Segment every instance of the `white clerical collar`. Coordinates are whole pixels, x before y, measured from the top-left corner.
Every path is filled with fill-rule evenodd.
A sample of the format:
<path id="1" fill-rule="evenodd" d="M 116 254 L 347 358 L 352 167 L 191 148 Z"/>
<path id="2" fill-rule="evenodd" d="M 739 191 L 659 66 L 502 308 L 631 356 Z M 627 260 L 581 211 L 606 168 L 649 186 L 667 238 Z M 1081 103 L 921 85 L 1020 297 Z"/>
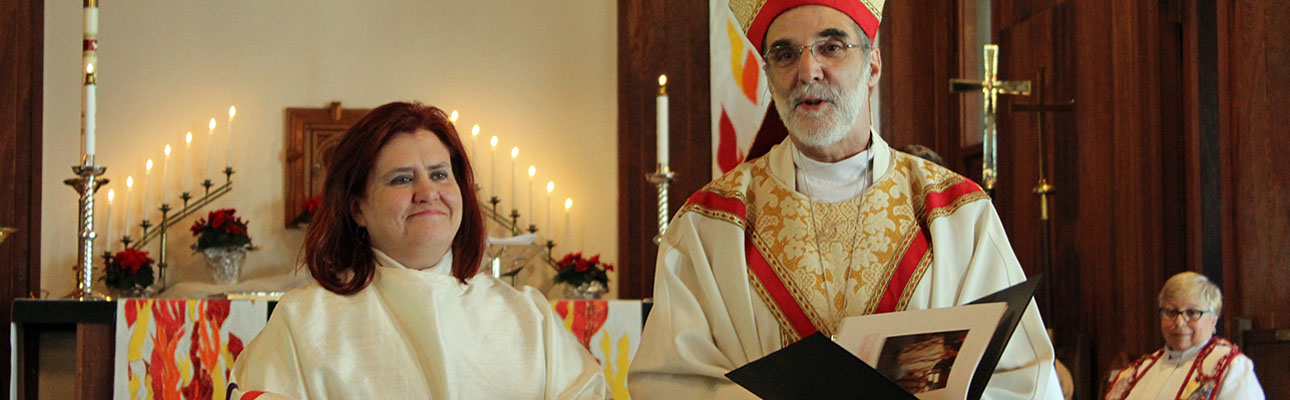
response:
<path id="1" fill-rule="evenodd" d="M 796 190 L 814 200 L 833 202 L 848 200 L 858 195 L 872 183 L 871 167 L 874 153 L 871 140 L 870 146 L 863 151 L 845 159 L 831 163 L 821 162 L 810 158 L 793 145 L 793 157 L 796 179 Z"/>
<path id="2" fill-rule="evenodd" d="M 422 270 L 428 272 L 444 275 L 450 275 L 452 263 L 452 252 L 448 251 L 435 266 Z M 373 247 L 372 250 L 375 255 L 378 265 L 385 267 L 395 268 L 410 269 L 392 258 L 380 250 Z"/>
<path id="3" fill-rule="evenodd" d="M 1181 363 L 1188 362 L 1195 358 L 1200 351 L 1207 343 L 1197 344 L 1187 349 L 1179 351 L 1173 350 L 1167 346 L 1165 350 L 1165 357 L 1167 361 L 1174 363 Z"/>

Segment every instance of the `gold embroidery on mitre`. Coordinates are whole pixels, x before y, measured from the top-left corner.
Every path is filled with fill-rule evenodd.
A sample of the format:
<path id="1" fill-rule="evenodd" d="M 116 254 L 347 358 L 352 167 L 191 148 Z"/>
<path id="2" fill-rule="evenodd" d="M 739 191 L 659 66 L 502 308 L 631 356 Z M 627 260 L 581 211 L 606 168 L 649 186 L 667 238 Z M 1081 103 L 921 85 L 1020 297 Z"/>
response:
<path id="1" fill-rule="evenodd" d="M 885 0 L 860 0 L 866 7 L 875 17 L 880 23 L 882 19 L 882 10 Z"/>
<path id="2" fill-rule="evenodd" d="M 767 2 L 767 0 L 731 0 L 729 3 L 729 8 L 732 13 L 741 26 L 743 33 L 747 34 L 753 20 Z"/>

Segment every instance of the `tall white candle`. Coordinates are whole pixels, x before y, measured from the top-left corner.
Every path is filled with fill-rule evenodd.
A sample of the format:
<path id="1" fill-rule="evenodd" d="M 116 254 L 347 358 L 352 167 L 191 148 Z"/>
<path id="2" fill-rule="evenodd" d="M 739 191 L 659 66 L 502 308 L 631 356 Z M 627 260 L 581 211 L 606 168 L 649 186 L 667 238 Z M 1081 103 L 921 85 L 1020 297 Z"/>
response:
<path id="1" fill-rule="evenodd" d="M 111 221 L 114 199 L 114 190 L 110 189 L 107 193 L 107 211 L 105 215 L 105 220 L 103 226 L 105 231 L 104 244 L 104 249 L 106 250 L 111 248 L 112 244 L 112 228 Z"/>
<path id="2" fill-rule="evenodd" d="M 85 74 L 83 82 L 84 97 L 83 122 L 82 120 L 83 150 L 87 162 L 96 152 L 95 144 L 96 120 L 96 78 L 95 71 L 97 59 L 98 8 L 96 0 L 86 0 L 83 5 L 83 55 L 82 65 L 85 65 Z"/>
<path id="3" fill-rule="evenodd" d="M 191 144 L 193 137 L 192 132 L 190 131 L 185 134 L 184 164 L 182 172 L 181 172 L 183 176 L 181 192 L 189 192 L 191 189 L 191 159 L 192 157 Z"/>
<path id="4" fill-rule="evenodd" d="M 153 166 L 153 162 L 151 159 L 147 159 L 145 166 L 145 173 L 143 189 L 143 206 L 141 210 L 141 218 L 146 220 L 149 210 L 150 191 L 149 189 L 150 173 Z"/>
<path id="5" fill-rule="evenodd" d="M 571 209 L 573 202 L 571 198 L 567 198 L 565 201 L 564 206 L 566 220 L 564 232 L 564 242 L 565 247 L 571 251 L 573 250 L 571 239 L 571 226 L 570 222 L 571 218 Z"/>
<path id="6" fill-rule="evenodd" d="M 471 138 L 470 153 L 472 158 L 477 157 L 477 139 L 480 129 L 479 125 L 475 124 L 471 130 Z"/>
<path id="7" fill-rule="evenodd" d="M 206 157 L 206 164 L 204 176 L 204 179 L 214 181 L 211 174 L 211 165 L 213 156 L 214 140 L 213 136 L 216 125 L 216 119 L 210 118 L 208 125 L 208 142 L 207 140 L 208 153 Z"/>
<path id="8" fill-rule="evenodd" d="M 86 72 L 84 85 L 85 106 L 83 115 L 84 147 L 84 154 L 92 157 L 96 152 L 96 140 L 95 135 L 96 129 L 96 88 L 94 66 L 93 62 L 86 65 Z"/>
<path id="9" fill-rule="evenodd" d="M 667 79 L 666 75 L 660 75 L 659 82 L 660 87 L 656 102 L 657 117 L 656 128 L 657 143 L 656 143 L 658 163 L 665 165 L 669 163 L 668 134 L 668 96 L 666 92 L 666 85 Z"/>
<path id="10" fill-rule="evenodd" d="M 161 196 L 160 201 L 163 204 L 167 204 L 169 197 L 169 191 L 168 193 L 169 183 L 168 179 L 169 173 L 169 165 L 172 147 L 168 144 L 163 149 L 164 156 L 162 168 Z"/>
<path id="11" fill-rule="evenodd" d="M 131 219 L 130 218 L 132 206 L 132 189 L 134 182 L 132 176 L 127 176 L 126 183 L 127 188 L 124 206 L 124 216 L 122 220 L 123 227 L 122 232 L 122 236 L 129 236 L 132 225 Z"/>
<path id="12" fill-rule="evenodd" d="M 490 158 L 490 195 L 498 198 L 496 178 L 496 151 L 498 143 L 498 136 L 492 136 L 490 140 L 491 153 Z"/>
<path id="13" fill-rule="evenodd" d="M 533 211 L 534 209 L 533 205 L 534 193 L 533 182 L 536 170 L 534 165 L 530 165 L 528 168 L 528 215 L 528 219 L 532 225 L 536 225 L 536 217 Z"/>
<path id="14" fill-rule="evenodd" d="M 518 200 L 516 188 L 516 169 L 517 157 L 519 152 L 518 147 L 513 147 L 511 151 L 512 168 L 511 169 L 511 193 L 510 201 L 513 209 L 518 209 Z"/>
<path id="15" fill-rule="evenodd" d="M 550 230 L 551 234 L 550 239 L 554 240 L 554 227 L 552 224 L 552 218 L 551 201 L 552 193 L 554 189 L 554 181 L 548 181 L 546 188 L 546 198 L 547 202 L 546 207 L 546 214 L 547 216 L 546 221 L 545 228 Z"/>
<path id="16" fill-rule="evenodd" d="M 236 110 L 234 106 L 230 106 L 228 113 L 227 128 L 226 128 L 228 135 L 228 146 L 226 158 L 226 168 L 230 169 L 232 168 L 233 154 L 233 144 L 234 140 L 233 129 L 233 124 L 236 113 Z"/>

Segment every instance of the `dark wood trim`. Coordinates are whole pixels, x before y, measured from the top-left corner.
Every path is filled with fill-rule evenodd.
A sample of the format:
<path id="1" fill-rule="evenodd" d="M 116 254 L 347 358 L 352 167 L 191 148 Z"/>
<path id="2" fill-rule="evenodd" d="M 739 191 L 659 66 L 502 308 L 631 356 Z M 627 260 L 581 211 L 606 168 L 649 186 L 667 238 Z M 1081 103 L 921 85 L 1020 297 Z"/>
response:
<path id="1" fill-rule="evenodd" d="M 657 247 L 653 241 L 657 231 L 657 190 L 644 179 L 646 174 L 656 169 L 655 100 L 658 74 L 668 74 L 670 164 L 676 175 L 669 192 L 670 213 L 674 214 L 689 196 L 711 180 L 711 128 L 708 26 L 709 12 L 707 3 L 682 0 L 618 0 L 618 174 L 619 184 L 618 247 L 619 269 L 618 294 L 620 298 L 646 298 L 652 296 Z"/>
<path id="2" fill-rule="evenodd" d="M 0 245 L 0 274 L 4 283 L 0 284 L 0 314 L 6 322 L 12 320 L 12 302 L 40 289 L 40 246 L 42 139 L 44 0 L 7 0 L 0 3 L 0 59 L 6 60 L 0 66 L 0 225 L 15 227 L 18 231 Z M 0 387 L 8 388 L 11 374 L 8 361 L 0 364 Z M 9 330 L 4 328 L 3 339 L 6 360 L 14 349 L 10 349 Z"/>

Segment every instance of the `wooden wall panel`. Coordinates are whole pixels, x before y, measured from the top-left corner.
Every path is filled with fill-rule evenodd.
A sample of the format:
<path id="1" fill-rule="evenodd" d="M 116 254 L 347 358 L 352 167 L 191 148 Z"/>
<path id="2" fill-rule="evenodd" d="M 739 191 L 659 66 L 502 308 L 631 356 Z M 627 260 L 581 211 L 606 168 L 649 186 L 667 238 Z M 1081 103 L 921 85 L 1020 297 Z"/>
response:
<path id="1" fill-rule="evenodd" d="M 689 196 L 711 180 L 711 149 L 708 24 L 708 2 L 677 0 L 619 0 L 618 72 L 619 114 L 618 122 L 619 228 L 619 297 L 624 298 L 643 298 L 652 296 L 657 247 L 653 241 L 657 231 L 656 188 L 645 180 L 645 174 L 656 170 L 655 97 L 658 91 L 657 76 L 664 73 L 668 75 L 670 162 L 676 176 L 670 189 L 670 213 L 674 214 Z"/>
<path id="2" fill-rule="evenodd" d="M 0 226 L 16 227 L 18 231 L 0 245 L 0 318 L 11 322 L 12 299 L 27 296 L 40 287 L 40 228 L 42 120 L 44 4 L 42 0 L 7 0 L 0 3 L 0 107 Z M 11 376 L 9 362 L 0 364 L 0 387 L 8 388 Z M 4 356 L 6 360 L 14 349 L 10 349 L 9 330 L 3 329 Z"/>
<path id="3" fill-rule="evenodd" d="M 962 172 L 967 170 L 953 160 L 961 159 L 957 134 L 959 127 L 959 98 L 965 94 L 949 93 L 947 80 L 958 77 L 959 57 L 957 37 L 958 23 L 958 9 L 953 5 L 947 6 L 945 0 L 914 0 L 887 3 L 879 33 L 879 46 L 884 68 L 880 82 L 880 111 L 880 125 L 877 130 L 894 149 L 911 144 L 925 145 L 940 154 L 949 168 Z"/>
<path id="4" fill-rule="evenodd" d="M 1233 224 L 1234 253 L 1230 259 L 1237 267 L 1242 306 L 1237 314 L 1252 318 L 1256 329 L 1290 329 L 1290 290 L 1285 289 L 1285 276 L 1290 270 L 1290 199 L 1285 195 L 1290 189 L 1290 174 L 1286 173 L 1290 150 L 1290 53 L 1290 2 L 1235 0 L 1232 9 L 1228 85 L 1231 117 L 1224 131 L 1230 138 L 1231 169 L 1228 182 L 1234 201 L 1230 203 L 1228 216 Z"/>

